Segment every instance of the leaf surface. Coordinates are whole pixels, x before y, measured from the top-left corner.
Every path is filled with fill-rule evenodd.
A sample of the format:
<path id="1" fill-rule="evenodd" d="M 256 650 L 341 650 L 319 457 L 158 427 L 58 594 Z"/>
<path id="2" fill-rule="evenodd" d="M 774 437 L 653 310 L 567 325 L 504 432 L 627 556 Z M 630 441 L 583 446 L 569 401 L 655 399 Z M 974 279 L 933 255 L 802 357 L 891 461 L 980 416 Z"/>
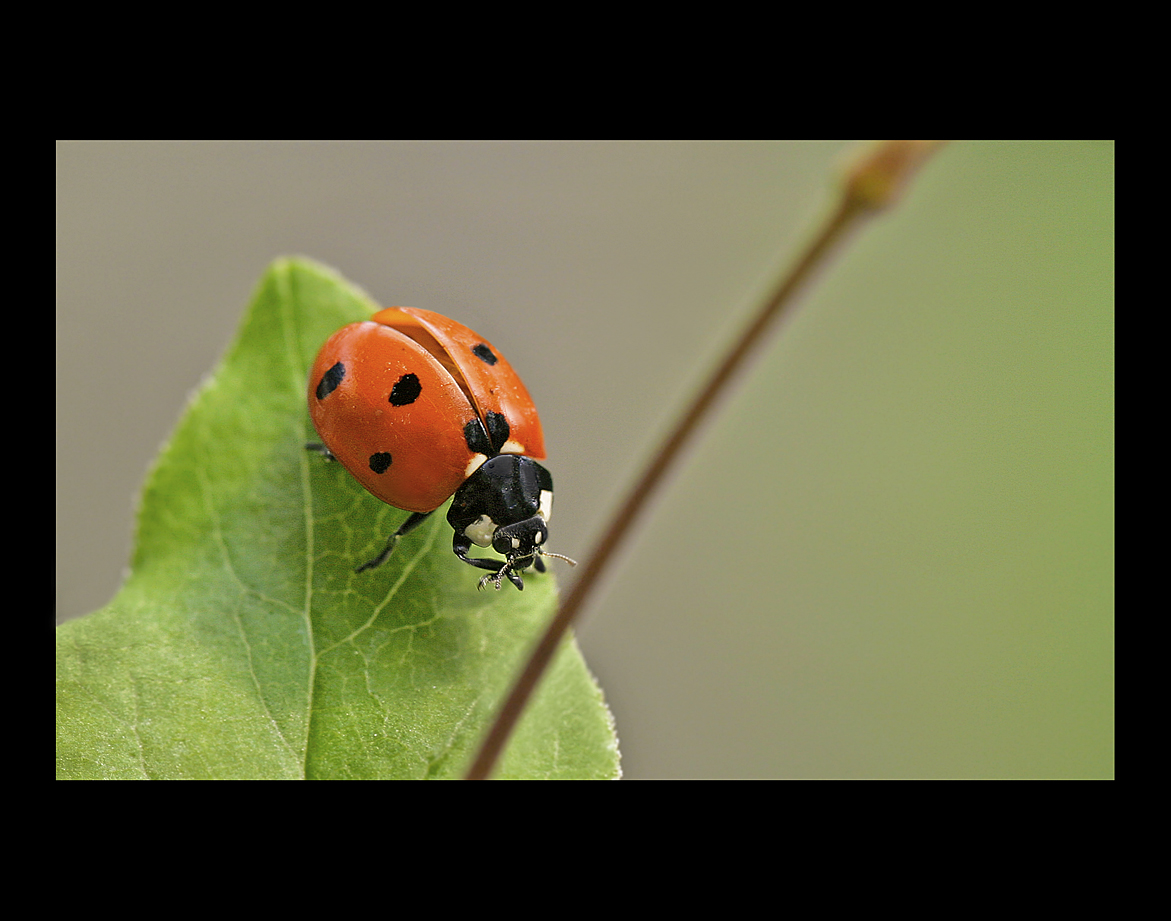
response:
<path id="1" fill-rule="evenodd" d="M 369 316 L 378 306 L 330 270 L 305 260 L 279 260 L 266 273 L 227 357 L 197 393 L 145 482 L 131 573 L 108 607 L 56 628 L 58 778 L 452 778 L 460 776 L 532 643 L 555 610 L 557 590 L 551 575 L 527 577 L 525 591 L 476 591 L 477 572 L 454 558 L 442 509 L 400 543 L 392 559 L 378 570 L 355 575 L 354 565 L 374 555 L 406 515 L 367 494 L 341 467 L 303 449 L 314 437 L 305 406 L 306 374 L 320 345 L 337 327 Z M 620 773 L 612 719 L 575 643 L 566 643 L 518 728 L 496 774 L 503 778 L 614 778 Z"/>

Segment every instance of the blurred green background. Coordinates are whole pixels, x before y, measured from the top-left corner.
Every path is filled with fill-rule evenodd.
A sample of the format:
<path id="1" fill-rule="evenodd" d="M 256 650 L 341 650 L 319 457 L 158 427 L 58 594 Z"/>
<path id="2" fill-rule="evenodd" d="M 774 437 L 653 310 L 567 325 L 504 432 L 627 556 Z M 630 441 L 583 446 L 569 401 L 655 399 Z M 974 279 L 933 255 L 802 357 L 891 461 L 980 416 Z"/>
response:
<path id="1" fill-rule="evenodd" d="M 627 778 L 936 777 L 1112 777 L 1114 773 L 1114 147 L 1113 143 L 953 143 L 928 164 L 902 205 L 856 233 L 704 431 L 577 632 L 616 716 Z M 541 410 L 558 493 L 550 549 L 581 558 L 669 422 L 828 202 L 833 170 L 853 145 L 834 143 L 500 143 L 232 144 L 67 143 L 56 146 L 57 362 L 57 620 L 82 615 L 110 600 L 129 554 L 135 491 L 191 390 L 220 356 L 263 269 L 275 255 L 306 254 L 334 266 L 380 301 L 446 312 L 491 339 L 522 373 Z"/>

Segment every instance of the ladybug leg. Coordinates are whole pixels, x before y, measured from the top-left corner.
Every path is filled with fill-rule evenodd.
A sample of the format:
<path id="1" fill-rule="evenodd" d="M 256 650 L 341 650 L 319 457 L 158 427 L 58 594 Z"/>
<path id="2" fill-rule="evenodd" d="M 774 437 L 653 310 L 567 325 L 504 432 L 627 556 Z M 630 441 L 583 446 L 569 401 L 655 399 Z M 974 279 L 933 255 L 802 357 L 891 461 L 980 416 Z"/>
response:
<path id="1" fill-rule="evenodd" d="M 507 564 L 496 560 L 481 558 L 473 558 L 468 555 L 468 551 L 472 545 L 470 538 L 457 532 L 453 538 L 453 551 L 458 558 L 469 565 L 490 571 L 497 575 L 484 577 L 478 585 L 481 589 L 489 580 L 493 581 L 496 588 L 500 588 L 501 571 L 506 569 Z M 520 574 L 508 567 L 504 574 L 518 589 L 523 591 L 524 585 Z"/>
<path id="2" fill-rule="evenodd" d="M 523 591 L 524 587 L 523 581 L 519 573 L 509 567 L 506 573 L 508 578 L 519 590 Z M 487 577 L 494 580 L 495 586 L 498 590 L 500 586 L 499 577 L 499 572 L 496 577 Z M 482 583 L 479 587 L 482 587 Z"/>
<path id="3" fill-rule="evenodd" d="M 533 565 L 537 572 L 543 573 L 546 571 L 546 567 L 540 555 L 537 555 L 533 561 Z"/>
<path id="4" fill-rule="evenodd" d="M 499 572 L 495 575 L 487 575 L 481 578 L 478 583 L 477 588 L 481 591 L 490 581 L 496 590 L 500 590 L 502 575 L 506 574 L 509 579 L 519 590 L 523 591 L 523 582 L 519 575 L 514 571 L 510 569 L 505 574 L 502 567 L 502 572 Z"/>
<path id="5" fill-rule="evenodd" d="M 305 445 L 306 450 L 321 454 L 327 461 L 331 461 L 335 460 L 335 457 L 329 449 L 324 444 L 316 442 L 310 442 Z"/>
<path id="6" fill-rule="evenodd" d="M 379 555 L 358 567 L 355 572 L 361 572 L 381 566 L 392 554 L 400 538 L 418 526 L 432 514 L 431 512 L 416 512 L 411 514 L 401 526 L 390 536 L 384 549 Z"/>

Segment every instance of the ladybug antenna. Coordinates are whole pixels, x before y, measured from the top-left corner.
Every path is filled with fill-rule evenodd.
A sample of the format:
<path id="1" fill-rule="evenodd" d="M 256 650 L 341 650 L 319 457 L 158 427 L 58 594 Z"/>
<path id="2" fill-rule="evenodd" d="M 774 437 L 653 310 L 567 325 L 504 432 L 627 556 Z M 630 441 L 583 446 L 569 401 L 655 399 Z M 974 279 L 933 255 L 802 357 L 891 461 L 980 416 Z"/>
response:
<path id="1" fill-rule="evenodd" d="M 562 560 L 571 566 L 576 566 L 578 562 L 568 557 L 560 554 L 547 551 L 542 549 L 538 549 L 537 552 L 540 556 L 546 557 L 550 557 Z"/>
<path id="2" fill-rule="evenodd" d="M 498 572 L 486 575 L 479 580 L 477 588 L 481 591 L 490 581 L 496 590 L 500 590 L 504 578 L 508 576 L 515 584 L 517 580 L 510 573 L 515 569 L 514 560 L 510 559 L 504 563 Z M 576 566 L 577 562 L 569 557 L 537 548 L 533 556 L 551 557 L 561 560 L 572 566 Z"/>

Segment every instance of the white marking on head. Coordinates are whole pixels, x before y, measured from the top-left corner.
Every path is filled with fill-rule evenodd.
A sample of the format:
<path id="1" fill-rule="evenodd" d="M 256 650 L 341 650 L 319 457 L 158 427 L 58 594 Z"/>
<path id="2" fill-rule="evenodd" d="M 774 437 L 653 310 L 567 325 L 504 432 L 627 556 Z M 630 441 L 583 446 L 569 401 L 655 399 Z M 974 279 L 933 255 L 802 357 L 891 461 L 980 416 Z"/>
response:
<path id="1" fill-rule="evenodd" d="M 497 527 L 494 521 L 487 515 L 482 516 L 464 529 L 464 534 L 478 546 L 486 548 L 492 546 L 492 539 Z"/>

